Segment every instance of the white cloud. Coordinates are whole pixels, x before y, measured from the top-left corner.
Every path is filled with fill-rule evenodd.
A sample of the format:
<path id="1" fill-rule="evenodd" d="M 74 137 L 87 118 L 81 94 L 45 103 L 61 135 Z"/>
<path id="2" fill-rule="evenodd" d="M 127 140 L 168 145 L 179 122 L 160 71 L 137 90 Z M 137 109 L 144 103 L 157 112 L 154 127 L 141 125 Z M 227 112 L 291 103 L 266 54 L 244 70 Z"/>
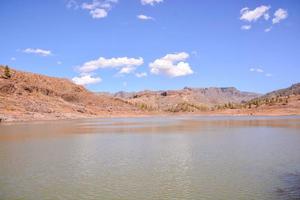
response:
<path id="1" fill-rule="evenodd" d="M 264 18 L 266 21 L 269 20 L 270 16 L 269 13 L 265 13 L 267 14 L 264 14 Z"/>
<path id="2" fill-rule="evenodd" d="M 259 68 L 251 68 L 248 70 L 252 72 L 263 73 L 264 72 L 263 69 Z"/>
<path id="3" fill-rule="evenodd" d="M 288 16 L 288 12 L 285 10 L 281 8 L 279 8 L 279 9 L 275 11 L 274 16 L 273 20 L 272 18 L 272 23 L 274 24 L 278 23 L 282 20 L 286 19 Z"/>
<path id="4" fill-rule="evenodd" d="M 244 25 L 240 27 L 242 28 L 240 29 L 245 30 L 250 30 L 251 29 L 251 25 Z"/>
<path id="5" fill-rule="evenodd" d="M 260 73 L 258 74 L 263 74 L 267 77 L 269 77 L 274 76 L 270 73 L 265 73 L 265 71 L 263 69 L 259 68 L 250 68 L 249 71 L 251 72 Z"/>
<path id="6" fill-rule="evenodd" d="M 89 61 L 83 64 L 78 70 L 85 73 L 94 71 L 98 69 L 109 68 L 113 68 L 120 69 L 119 73 L 129 73 L 133 72 L 136 68 L 137 67 L 143 64 L 143 58 L 139 57 L 140 58 L 131 58 L 125 57 L 111 58 L 107 59 L 103 57 L 97 58 L 99 59 Z"/>
<path id="7" fill-rule="evenodd" d="M 148 16 L 141 14 L 142 15 L 137 15 L 137 18 L 141 20 L 154 20 L 154 18 L 150 16 Z"/>
<path id="8" fill-rule="evenodd" d="M 85 85 L 98 83 L 102 81 L 103 80 L 99 77 L 92 77 L 91 75 L 87 74 L 83 75 L 79 76 L 81 77 L 74 77 L 72 80 L 75 84 L 80 85 Z"/>
<path id="9" fill-rule="evenodd" d="M 147 75 L 147 73 L 146 72 L 142 72 L 140 73 L 136 73 L 135 76 L 139 78 L 146 77 Z"/>
<path id="10" fill-rule="evenodd" d="M 42 56 L 48 56 L 52 55 L 51 51 L 50 50 L 46 50 L 37 48 L 36 49 L 32 48 L 28 48 L 22 51 L 25 53 L 32 54 L 36 54 Z"/>
<path id="11" fill-rule="evenodd" d="M 57 61 L 57 64 L 60 65 L 63 63 L 61 61 Z"/>
<path id="12" fill-rule="evenodd" d="M 123 66 L 119 72 L 121 74 L 129 74 L 133 72 L 133 70 L 134 72 L 136 67 L 134 66 L 125 66 L 124 68 Z"/>
<path id="13" fill-rule="evenodd" d="M 67 1 L 66 7 L 69 9 L 71 9 L 71 8 L 75 10 L 79 8 L 79 6 L 76 0 L 71 0 Z"/>
<path id="14" fill-rule="evenodd" d="M 105 18 L 108 14 L 106 10 L 101 8 L 96 8 L 98 9 L 91 10 L 90 13 L 92 16 L 92 18 L 97 18 L 95 19 L 100 18 Z"/>
<path id="15" fill-rule="evenodd" d="M 263 31 L 267 32 L 271 31 L 272 27 L 268 27 L 270 28 L 267 28 Z"/>
<path id="16" fill-rule="evenodd" d="M 91 10 L 95 9 L 99 6 L 101 2 L 99 1 L 93 1 L 92 3 L 88 3 L 86 2 L 82 3 L 81 8 L 85 10 Z"/>
<path id="17" fill-rule="evenodd" d="M 10 60 L 12 61 L 16 61 L 16 58 L 15 57 L 11 57 Z"/>
<path id="18" fill-rule="evenodd" d="M 171 77 L 185 76 L 191 74 L 193 74 L 193 71 L 190 66 L 188 62 L 184 62 L 189 56 L 190 55 L 185 52 L 180 52 L 182 53 L 168 54 L 161 58 L 157 59 L 153 62 L 149 64 L 150 70 L 152 74 L 163 74 L 168 76 Z"/>
<path id="19" fill-rule="evenodd" d="M 94 0 L 90 3 L 85 2 L 83 4 L 82 2 L 81 8 L 84 10 L 88 10 L 93 19 L 98 19 L 107 17 L 109 11 L 111 10 L 112 6 L 118 2 L 118 0 Z"/>
<path id="20" fill-rule="evenodd" d="M 241 15 L 240 20 L 242 20 L 250 22 L 254 21 L 253 22 L 257 21 L 260 17 L 264 16 L 270 8 L 270 6 L 267 6 L 263 5 L 258 7 L 253 10 L 249 10 L 249 9 L 250 8 L 246 7 L 242 9 L 241 9 L 240 13 Z M 265 15 L 265 19 L 267 18 Z"/>
<path id="21" fill-rule="evenodd" d="M 265 75 L 268 77 L 274 76 L 270 73 L 266 73 Z"/>
<path id="22" fill-rule="evenodd" d="M 150 5 L 152 6 L 156 3 L 160 3 L 164 1 L 162 0 L 141 0 L 141 4 L 144 5 Z"/>

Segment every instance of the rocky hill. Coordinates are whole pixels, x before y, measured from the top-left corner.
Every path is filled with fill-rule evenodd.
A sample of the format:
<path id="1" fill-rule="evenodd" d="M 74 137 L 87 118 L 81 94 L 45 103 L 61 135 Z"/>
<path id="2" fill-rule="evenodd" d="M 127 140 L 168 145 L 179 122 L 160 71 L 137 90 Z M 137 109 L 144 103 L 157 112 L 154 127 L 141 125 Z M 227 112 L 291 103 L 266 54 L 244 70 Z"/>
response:
<path id="1" fill-rule="evenodd" d="M 215 87 L 205 88 L 193 88 L 185 87 L 184 89 L 180 90 L 154 91 L 145 91 L 133 93 L 123 92 L 118 92 L 112 96 L 123 99 L 127 101 L 144 109 L 150 110 L 169 111 L 189 111 L 206 110 L 216 105 L 228 103 L 239 103 L 253 99 L 258 97 L 261 95 L 256 93 L 244 92 L 240 91 L 233 87 L 229 87 L 219 88 Z"/>
<path id="2" fill-rule="evenodd" d="M 8 77 L 5 73 L 5 68 L 0 65 L 0 119 L 9 121 L 10 120 L 50 119 L 88 117 L 97 116 L 104 116 L 130 114 L 136 114 L 140 112 L 140 109 L 120 99 L 114 98 L 107 95 L 97 95 L 85 89 L 84 87 L 76 85 L 67 79 L 56 78 L 25 72 L 18 71 L 10 69 Z"/>
<path id="3" fill-rule="evenodd" d="M 268 93 L 260 97 L 260 99 L 269 98 L 273 98 L 286 96 L 295 95 L 300 95 L 300 83 L 295 83 L 297 84 L 294 84 L 287 88 L 276 90 Z"/>
<path id="4" fill-rule="evenodd" d="M 300 114 L 300 83 L 298 83 L 286 88 L 273 91 L 261 96 L 250 100 L 239 105 L 234 105 L 239 108 L 240 108 L 244 111 L 250 112 L 253 114 L 262 113 L 269 114 L 276 113 L 276 115 L 280 114 L 289 115 L 289 114 L 298 115 Z"/>
<path id="5" fill-rule="evenodd" d="M 0 65 L 0 121 L 14 121 L 45 120 L 92 117 L 131 116 L 183 113 L 191 113 L 209 115 L 217 115 L 221 114 L 230 115 L 287 115 L 300 114 L 300 85 L 299 83 L 285 89 L 274 91 L 265 95 L 261 95 L 254 93 L 242 92 L 233 87 L 219 88 L 214 87 L 208 88 L 192 88 L 186 87 L 181 90 L 153 91 L 144 91 L 132 93 L 125 92 L 121 92 L 113 94 L 105 93 L 93 93 L 89 91 L 82 86 L 78 86 L 67 79 L 57 78 L 4 68 Z"/>

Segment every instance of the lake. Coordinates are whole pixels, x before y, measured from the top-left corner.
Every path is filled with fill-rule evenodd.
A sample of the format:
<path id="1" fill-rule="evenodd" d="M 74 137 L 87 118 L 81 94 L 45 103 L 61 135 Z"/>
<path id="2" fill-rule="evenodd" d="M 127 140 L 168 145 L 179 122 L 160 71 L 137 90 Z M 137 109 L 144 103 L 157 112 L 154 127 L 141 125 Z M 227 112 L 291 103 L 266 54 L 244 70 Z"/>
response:
<path id="1" fill-rule="evenodd" d="M 293 117 L 161 117 L 68 120 L 45 122 L 17 123 L 0 124 L 0 200 L 39 200 L 43 199 L 92 200 L 106 199 L 110 200 L 123 199 L 129 200 L 168 199 L 185 199 L 189 200 L 202 199 L 214 200 L 253 199 L 300 199 L 300 116 Z"/>

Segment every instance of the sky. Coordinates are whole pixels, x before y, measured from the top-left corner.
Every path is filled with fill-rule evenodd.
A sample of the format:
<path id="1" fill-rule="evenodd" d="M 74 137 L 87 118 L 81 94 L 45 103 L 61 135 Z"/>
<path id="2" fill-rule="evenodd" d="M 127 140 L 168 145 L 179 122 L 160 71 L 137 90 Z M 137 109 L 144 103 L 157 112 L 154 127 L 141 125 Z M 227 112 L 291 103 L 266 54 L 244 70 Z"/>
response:
<path id="1" fill-rule="evenodd" d="M 59 0 L 0 0 L 0 64 L 8 65 L 14 69 L 69 79 L 77 84 L 83 85 L 92 91 L 105 91 L 109 92 L 126 91 L 181 89 L 186 86 L 191 87 L 226 87 L 233 86 L 241 90 L 262 93 L 289 86 L 300 81 L 300 1 L 296 0 L 258 0 L 229 0 L 225 1 L 215 0 Z"/>

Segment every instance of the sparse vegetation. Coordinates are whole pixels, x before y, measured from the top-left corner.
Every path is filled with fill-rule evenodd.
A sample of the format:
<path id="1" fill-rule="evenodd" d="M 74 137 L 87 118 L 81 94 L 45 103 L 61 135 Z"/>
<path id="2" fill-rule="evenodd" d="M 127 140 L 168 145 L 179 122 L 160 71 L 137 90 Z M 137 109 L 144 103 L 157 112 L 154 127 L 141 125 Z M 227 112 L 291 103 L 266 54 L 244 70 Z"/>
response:
<path id="1" fill-rule="evenodd" d="M 119 114 L 123 115 L 126 114 L 130 115 L 136 113 L 140 114 L 171 113 L 193 113 L 232 114 L 251 114 L 272 112 L 278 110 L 279 113 L 295 114 L 299 113 L 300 91 L 299 93 L 300 83 L 293 86 L 293 93 L 283 90 L 279 93 L 273 91 L 271 94 L 258 97 L 250 93 L 242 94 L 244 93 L 233 94 L 229 91 L 225 92 L 217 88 L 207 89 L 191 89 L 168 91 L 144 91 L 131 94 L 124 94 L 119 96 L 112 96 L 104 94 L 96 95 L 84 89 L 84 87 L 75 85 L 67 80 L 63 79 L 53 78 L 40 75 L 12 70 L 7 66 L 0 66 L 0 107 L 3 115 L 8 115 L 12 113 L 17 113 L 18 117 L 22 118 L 26 117 L 31 118 L 33 113 L 38 113 L 46 118 L 66 117 L 71 115 L 76 117 L 85 116 L 101 116 L 109 114 L 111 116 Z M 253 96 L 257 98 L 249 100 Z M 236 102 L 243 101 L 240 103 Z"/>
<path id="2" fill-rule="evenodd" d="M 10 68 L 6 65 L 7 66 L 2 66 L 0 67 L 4 67 L 4 71 L 2 77 L 3 78 L 7 79 L 11 78 L 12 74 Z"/>
<path id="3" fill-rule="evenodd" d="M 184 103 L 179 103 L 166 110 L 168 112 L 190 112 L 203 111 L 207 111 L 210 109 L 206 106 L 202 105 L 198 105 L 186 102 L 182 102 Z"/>
<path id="4" fill-rule="evenodd" d="M 167 91 L 163 92 L 162 91 L 161 96 L 167 96 L 167 92 L 165 92 Z"/>

